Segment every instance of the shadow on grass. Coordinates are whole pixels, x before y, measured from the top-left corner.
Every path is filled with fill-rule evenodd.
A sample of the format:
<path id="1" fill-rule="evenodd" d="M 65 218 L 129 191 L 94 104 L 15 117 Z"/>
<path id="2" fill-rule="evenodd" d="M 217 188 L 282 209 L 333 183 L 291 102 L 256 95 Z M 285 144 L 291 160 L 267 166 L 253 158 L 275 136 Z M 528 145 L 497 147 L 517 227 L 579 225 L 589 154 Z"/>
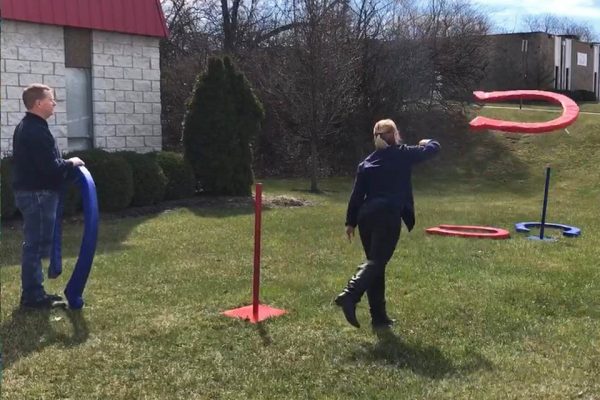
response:
<path id="1" fill-rule="evenodd" d="M 188 207 L 187 209 L 195 215 L 200 217 L 211 218 L 225 218 L 246 215 L 254 215 L 254 202 L 247 202 L 249 203 L 237 204 L 230 204 L 224 203 L 220 206 L 208 207 Z M 269 208 L 263 207 L 262 213 L 268 212 Z"/>
<path id="2" fill-rule="evenodd" d="M 89 332 L 85 318 L 81 310 L 60 309 L 48 310 L 25 310 L 17 307 L 8 319 L 4 320 L 0 326 L 0 336 L 2 340 L 2 370 L 6 370 L 21 358 L 42 350 L 47 347 L 58 343 L 65 347 L 73 347 L 83 343 L 89 338 Z M 63 316 L 67 318 L 72 326 L 72 334 L 68 335 L 55 331 L 50 322 L 51 316 Z"/>
<path id="3" fill-rule="evenodd" d="M 311 190 L 307 188 L 293 188 L 289 191 L 293 192 L 309 194 L 314 195 L 320 195 L 325 196 L 331 194 L 337 194 L 341 192 L 340 190 L 332 189 L 324 189 L 320 188 L 317 192 Z"/>
<path id="4" fill-rule="evenodd" d="M 272 338 L 266 329 L 266 325 L 261 322 L 260 322 L 256 324 L 257 330 L 258 331 L 261 338 L 264 346 L 266 347 L 272 344 L 273 341 Z"/>
<path id="5" fill-rule="evenodd" d="M 425 376 L 434 379 L 440 379 L 448 376 L 466 374 L 481 369 L 492 370 L 492 363 L 480 355 L 472 353 L 467 354 L 467 358 L 458 363 L 446 357 L 436 346 L 425 346 L 419 343 L 406 343 L 390 329 L 381 329 L 375 331 L 378 341 L 373 344 L 369 344 L 353 354 L 353 358 L 371 361 L 378 361 L 393 365 L 399 368 L 409 369 L 416 374 Z"/>
<path id="6" fill-rule="evenodd" d="M 123 244 L 135 228 L 153 217 L 153 216 L 130 218 L 101 218 L 99 226 L 99 235 L 95 255 L 122 251 L 128 247 Z M 2 240 L 0 244 L 0 253 L 3 257 L 0 261 L 0 268 L 21 264 L 22 219 L 3 220 L 2 234 Z M 63 220 L 62 259 L 78 257 L 84 228 L 82 217 L 71 217 Z M 65 270 L 72 270 L 74 263 L 62 265 Z M 49 262 L 47 258 L 41 261 L 45 269 Z"/>
<path id="7" fill-rule="evenodd" d="M 135 207 L 113 213 L 101 213 L 98 243 L 96 250 L 96 255 L 116 252 L 126 250 L 127 246 L 123 244 L 136 227 L 163 214 L 171 212 L 177 209 L 185 208 L 197 216 L 207 218 L 225 218 L 243 215 L 250 215 L 254 213 L 252 197 L 237 198 L 216 197 L 197 201 L 172 201 L 161 205 L 145 207 Z M 2 239 L 0 243 L 0 251 L 1 256 L 0 268 L 11 265 L 17 265 L 21 263 L 22 220 L 19 216 L 2 222 Z M 63 221 L 63 231 L 62 252 L 63 258 L 78 257 L 82 233 L 84 229 L 83 218 L 82 214 L 71 217 L 66 217 Z M 263 213 L 268 212 L 269 208 L 264 208 Z M 43 265 L 47 265 L 47 259 Z M 67 269 L 73 266 L 66 266 Z"/>
<path id="8" fill-rule="evenodd" d="M 430 162 L 418 165 L 415 169 L 415 186 L 425 192 L 442 188 L 449 193 L 464 194 L 476 192 L 495 193 L 529 194 L 533 191 L 537 191 L 539 187 L 531 185 L 531 180 L 536 178 L 537 172 L 523 156 L 519 156 L 516 148 L 520 146 L 526 146 L 527 139 L 523 135 L 513 134 L 495 134 L 487 131 L 479 133 L 468 133 L 455 138 L 449 138 L 448 142 L 442 143 L 442 150 L 439 156 Z M 535 159 L 530 162 L 535 165 Z M 434 180 L 433 185 L 428 182 Z"/>

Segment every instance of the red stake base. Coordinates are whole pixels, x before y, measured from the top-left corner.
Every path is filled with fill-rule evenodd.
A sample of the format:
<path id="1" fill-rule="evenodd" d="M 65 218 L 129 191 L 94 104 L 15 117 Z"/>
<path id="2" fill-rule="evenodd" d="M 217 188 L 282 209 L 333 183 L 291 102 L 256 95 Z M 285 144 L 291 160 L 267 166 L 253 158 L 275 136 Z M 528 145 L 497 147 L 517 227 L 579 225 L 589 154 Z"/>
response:
<path id="1" fill-rule="evenodd" d="M 247 320 L 252 323 L 260 322 L 269 318 L 274 317 L 280 316 L 286 313 L 286 310 L 273 308 L 267 305 L 258 304 L 258 312 L 255 314 L 253 311 L 253 305 L 246 306 L 230 310 L 223 312 L 223 315 L 234 318 L 239 318 Z"/>

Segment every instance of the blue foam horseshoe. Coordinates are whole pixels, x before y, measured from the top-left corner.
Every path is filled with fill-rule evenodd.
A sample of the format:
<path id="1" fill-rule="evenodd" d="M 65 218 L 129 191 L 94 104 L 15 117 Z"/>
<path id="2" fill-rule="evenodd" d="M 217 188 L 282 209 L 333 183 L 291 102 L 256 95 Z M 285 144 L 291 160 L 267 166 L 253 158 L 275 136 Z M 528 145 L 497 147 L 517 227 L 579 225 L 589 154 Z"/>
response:
<path id="1" fill-rule="evenodd" d="M 92 266 L 96 248 L 98 233 L 99 211 L 95 184 L 91 175 L 85 167 L 75 168 L 74 180 L 78 183 L 81 191 L 84 215 L 84 230 L 79 255 L 74 269 L 64 291 L 66 297 L 70 308 L 75 309 L 81 309 L 84 304 L 82 295 Z M 54 239 L 48 272 L 49 278 L 57 278 L 62 272 L 62 254 L 61 250 L 62 228 L 62 218 L 64 206 L 64 198 L 66 190 L 62 190 L 57 211 L 56 221 L 54 231 Z"/>
<path id="2" fill-rule="evenodd" d="M 544 226 L 546 228 L 551 228 L 558 229 L 562 230 L 563 236 L 570 237 L 578 237 L 581 233 L 581 229 L 573 226 L 563 224 L 553 223 L 545 223 Z M 517 232 L 522 232 L 526 233 L 530 232 L 530 228 L 539 228 L 542 224 L 539 222 L 521 222 L 514 225 Z"/>

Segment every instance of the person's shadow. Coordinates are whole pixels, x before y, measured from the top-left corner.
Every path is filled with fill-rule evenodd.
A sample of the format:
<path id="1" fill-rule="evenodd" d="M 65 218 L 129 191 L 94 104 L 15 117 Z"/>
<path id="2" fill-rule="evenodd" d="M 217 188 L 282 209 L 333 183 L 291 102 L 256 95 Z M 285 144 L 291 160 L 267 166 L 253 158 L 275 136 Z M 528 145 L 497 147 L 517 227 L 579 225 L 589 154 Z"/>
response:
<path id="1" fill-rule="evenodd" d="M 87 324 L 82 310 L 61 309 L 29 310 L 16 308 L 8 319 L 2 321 L 0 328 L 0 336 L 2 340 L 2 349 L 1 370 L 5 371 L 14 363 L 32 353 L 42 350 L 44 347 L 58 343 L 66 347 L 73 347 L 85 342 L 89 335 Z M 51 324 L 51 318 L 59 319 L 66 316 L 72 327 L 71 334 L 56 331 Z"/>
<path id="2" fill-rule="evenodd" d="M 378 342 L 364 345 L 361 350 L 356 350 L 352 356 L 355 359 L 360 358 L 372 361 L 380 361 L 401 368 L 409 369 L 415 373 L 434 379 L 439 379 L 458 374 L 469 373 L 479 369 L 492 370 L 492 363 L 479 354 L 471 352 L 465 355 L 465 359 L 456 364 L 445 356 L 437 347 L 424 345 L 420 343 L 407 343 L 394 333 L 390 328 L 374 330 Z"/>

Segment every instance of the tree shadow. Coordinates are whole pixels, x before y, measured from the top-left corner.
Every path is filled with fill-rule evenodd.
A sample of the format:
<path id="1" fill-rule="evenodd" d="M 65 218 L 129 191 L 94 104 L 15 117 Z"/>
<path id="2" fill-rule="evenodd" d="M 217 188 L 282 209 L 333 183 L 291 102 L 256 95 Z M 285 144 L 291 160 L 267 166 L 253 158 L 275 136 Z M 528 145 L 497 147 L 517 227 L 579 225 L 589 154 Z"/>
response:
<path id="1" fill-rule="evenodd" d="M 390 329 L 379 329 L 375 331 L 378 340 L 375 344 L 365 344 L 360 350 L 356 350 L 352 355 L 352 359 L 360 359 L 386 363 L 402 369 L 408 369 L 417 374 L 434 379 L 441 379 L 448 376 L 467 374 L 480 369 L 492 370 L 492 363 L 478 353 L 468 352 L 463 360 L 458 364 L 445 356 L 439 348 L 418 343 L 409 343 L 403 340 Z"/>
<path id="2" fill-rule="evenodd" d="M 223 203 L 219 206 L 203 207 L 187 207 L 187 210 L 200 217 L 211 218 L 226 218 L 244 215 L 254 215 L 254 202 L 247 202 L 247 204 L 231 204 Z M 268 212 L 269 208 L 263 206 L 262 213 Z"/>
<path id="3" fill-rule="evenodd" d="M 198 216 L 210 218 L 225 218 L 242 215 L 250 215 L 254 213 L 254 203 L 252 197 L 218 197 L 198 196 L 197 198 L 166 202 L 155 206 L 129 208 L 122 211 L 110 213 L 104 212 L 100 214 L 100 221 L 98 243 L 96 250 L 96 255 L 116 252 L 126 250 L 128 245 L 123 244 L 131 233 L 138 226 L 163 214 L 180 209 L 186 209 Z M 0 243 L 0 268 L 21 263 L 21 253 L 20 248 L 22 237 L 22 221 L 20 217 L 16 217 L 9 220 L 3 220 L 1 230 L 2 239 Z M 82 214 L 63 218 L 63 232 L 62 251 L 63 259 L 77 257 L 79 252 L 84 223 Z M 265 206 L 262 212 L 268 212 L 269 207 Z M 114 224 L 118 224 L 118 229 L 111 229 Z M 46 266 L 48 261 L 44 260 Z"/>
<path id="4" fill-rule="evenodd" d="M 127 248 L 124 243 L 129 235 L 137 226 L 156 216 L 148 215 L 144 217 L 127 218 L 101 217 L 95 255 L 121 251 Z M 2 232 L 2 239 L 0 243 L 0 252 L 2 256 L 0 262 L 0 268 L 21 264 L 22 219 L 13 219 L 9 221 L 3 221 Z M 63 233 L 61 250 L 63 259 L 78 257 L 84 228 L 83 217 L 76 216 L 63 219 Z M 50 259 L 46 258 L 42 262 L 45 270 Z M 115 224 L 119 224 L 118 230 L 110 227 Z M 69 268 L 73 266 L 64 265 Z"/>
<path id="5" fill-rule="evenodd" d="M 321 188 L 316 191 L 313 191 L 307 188 L 293 188 L 289 190 L 293 192 L 304 193 L 314 195 L 318 195 L 325 196 L 331 194 L 335 194 L 340 193 L 340 191 L 335 189 L 325 189 Z"/>
<path id="6" fill-rule="evenodd" d="M 21 358 L 42 350 L 46 347 L 58 343 L 65 347 L 73 347 L 84 343 L 89 338 L 89 330 L 82 310 L 61 309 L 29 310 L 16 308 L 8 319 L 3 320 L 0 326 L 0 336 L 2 340 L 2 370 L 6 370 Z M 57 331 L 52 327 L 50 317 L 59 318 L 66 317 L 72 326 L 72 333 L 68 335 Z"/>

